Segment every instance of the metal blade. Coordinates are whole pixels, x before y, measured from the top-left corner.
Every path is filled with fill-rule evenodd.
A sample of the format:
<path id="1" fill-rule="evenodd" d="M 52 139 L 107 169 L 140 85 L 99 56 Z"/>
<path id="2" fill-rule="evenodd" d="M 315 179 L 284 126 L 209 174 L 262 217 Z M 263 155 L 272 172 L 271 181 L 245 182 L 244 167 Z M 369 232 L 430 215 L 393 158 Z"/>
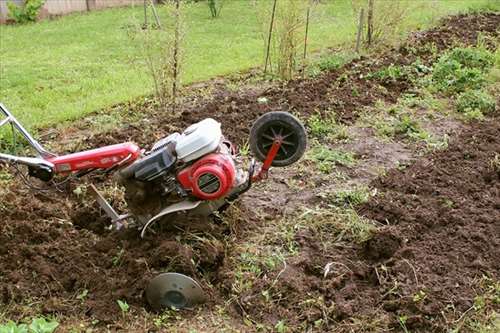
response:
<path id="1" fill-rule="evenodd" d="M 201 303 L 205 301 L 205 295 L 199 284 L 193 279 L 185 275 L 178 273 L 162 273 L 151 280 L 146 289 L 146 299 L 152 308 L 157 311 L 167 308 L 173 308 L 180 309 L 193 306 L 193 305 Z"/>
<path id="2" fill-rule="evenodd" d="M 169 214 L 180 211 L 184 211 L 193 209 L 199 206 L 201 202 L 202 201 L 191 202 L 193 201 L 186 200 L 171 205 L 165 208 L 159 213 L 148 221 L 144 226 L 142 229 L 141 234 L 141 238 L 144 238 L 145 233 L 148 227 L 153 223 L 159 220 L 163 217 Z"/>

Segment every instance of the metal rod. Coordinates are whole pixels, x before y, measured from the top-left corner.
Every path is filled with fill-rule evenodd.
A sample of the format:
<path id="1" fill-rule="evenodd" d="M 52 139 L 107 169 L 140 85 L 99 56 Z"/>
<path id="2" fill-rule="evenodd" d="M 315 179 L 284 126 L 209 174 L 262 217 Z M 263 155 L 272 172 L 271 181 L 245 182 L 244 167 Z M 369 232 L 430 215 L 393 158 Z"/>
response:
<path id="1" fill-rule="evenodd" d="M 46 158 L 55 157 L 56 155 L 44 149 L 29 133 L 21 124 L 7 109 L 1 102 L 0 105 L 0 110 L 9 120 L 23 136 L 28 142 L 37 152 L 42 158 Z"/>

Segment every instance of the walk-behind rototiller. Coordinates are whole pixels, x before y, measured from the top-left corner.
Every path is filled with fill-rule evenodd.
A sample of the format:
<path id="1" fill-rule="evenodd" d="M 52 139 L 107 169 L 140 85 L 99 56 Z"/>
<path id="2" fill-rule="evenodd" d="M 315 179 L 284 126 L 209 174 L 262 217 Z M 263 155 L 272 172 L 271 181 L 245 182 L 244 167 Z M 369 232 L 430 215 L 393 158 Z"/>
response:
<path id="1" fill-rule="evenodd" d="M 166 223 L 179 216 L 206 217 L 224 209 L 228 204 L 250 188 L 253 183 L 266 179 L 271 166 L 280 167 L 290 165 L 300 159 L 306 148 L 306 132 L 303 125 L 291 114 L 284 112 L 269 112 L 258 118 L 251 128 L 249 143 L 251 151 L 261 163 L 259 167 L 253 159 L 246 171 L 242 168 L 243 163 L 232 144 L 223 137 L 220 123 L 209 117 L 188 127 L 183 133 L 174 133 L 156 142 L 149 151 L 141 150 L 136 144 L 128 142 L 62 156 L 48 152 L 26 131 L 16 118 L 0 103 L 1 118 L 0 127 L 11 125 L 14 137 L 18 131 L 37 153 L 38 157 L 29 157 L 0 153 L 0 160 L 17 168 L 25 165 L 29 176 L 55 186 L 55 176 L 80 177 L 94 171 L 114 172 L 114 179 L 125 188 L 125 198 L 131 213 L 120 216 L 93 186 L 89 187 L 101 207 L 111 219 L 113 227 L 117 229 L 133 225 L 138 227 L 142 238 L 151 225 L 160 221 Z M 204 294 L 199 284 L 191 278 L 178 273 L 166 272 L 152 279 L 146 289 L 146 298 L 153 309 L 159 310 L 166 307 L 184 308 L 203 301 Z"/>

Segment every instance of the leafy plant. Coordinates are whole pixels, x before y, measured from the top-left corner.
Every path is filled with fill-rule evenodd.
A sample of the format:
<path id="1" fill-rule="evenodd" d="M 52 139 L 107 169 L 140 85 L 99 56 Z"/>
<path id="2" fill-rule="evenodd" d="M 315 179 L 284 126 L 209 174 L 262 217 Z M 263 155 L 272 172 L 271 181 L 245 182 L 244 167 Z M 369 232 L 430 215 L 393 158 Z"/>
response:
<path id="1" fill-rule="evenodd" d="M 483 48 L 472 48 L 456 48 L 448 52 L 441 56 L 434 66 L 432 76 L 432 80 L 438 91 L 444 92 L 450 94 L 463 92 L 469 89 L 477 89 L 481 88 L 485 81 L 485 72 L 494 64 L 494 56 L 487 50 Z"/>
<path id="2" fill-rule="evenodd" d="M 335 126 L 335 119 L 333 118 L 324 119 L 318 114 L 314 114 L 309 118 L 307 123 L 311 133 L 314 136 L 320 138 L 325 136 L 332 132 Z"/>
<path id="3" fill-rule="evenodd" d="M 24 5 L 19 6 L 12 2 L 8 2 L 7 5 L 9 12 L 8 14 L 16 23 L 23 24 L 31 22 L 35 22 L 38 16 L 39 12 L 41 8 L 44 4 L 45 0 L 25 0 Z"/>
<path id="4" fill-rule="evenodd" d="M 17 324 L 12 321 L 10 321 L 5 324 L 0 325 L 0 333 L 28 333 L 28 328 L 26 324 Z"/>
<path id="5" fill-rule="evenodd" d="M 479 112 L 483 114 L 486 114 L 494 111 L 496 106 L 496 101 L 491 95 L 484 91 L 480 90 L 471 90 L 460 94 L 457 100 L 456 104 L 456 108 L 458 112 L 465 113 L 469 113 L 473 111 Z"/>
<path id="6" fill-rule="evenodd" d="M 30 332 L 35 333 L 50 333 L 54 332 L 57 327 L 60 326 L 58 322 L 54 320 L 50 320 L 48 321 L 44 318 L 34 318 L 29 326 Z"/>
<path id="7" fill-rule="evenodd" d="M 349 189 L 345 190 L 341 190 L 334 193 L 330 200 L 333 204 L 338 205 L 345 206 L 343 205 L 351 206 L 355 206 L 364 203 L 368 201 L 370 196 L 370 193 L 367 187 L 359 187 L 357 188 Z"/>
<path id="8" fill-rule="evenodd" d="M 370 78 L 374 78 L 384 82 L 394 82 L 398 80 L 408 76 L 408 72 L 404 67 L 391 64 L 391 65 L 375 72 L 371 73 L 366 77 Z"/>
<path id="9" fill-rule="evenodd" d="M 10 321 L 5 324 L 0 325 L 0 333 L 53 333 L 59 325 L 58 321 L 52 320 L 48 320 L 43 317 L 38 318 L 33 318 L 29 326 L 23 323 L 19 324 L 12 321 Z"/>
<path id="10" fill-rule="evenodd" d="M 122 313 L 123 314 L 127 313 L 128 312 L 130 307 L 126 301 L 117 300 L 117 302 L 119 306 Z"/>

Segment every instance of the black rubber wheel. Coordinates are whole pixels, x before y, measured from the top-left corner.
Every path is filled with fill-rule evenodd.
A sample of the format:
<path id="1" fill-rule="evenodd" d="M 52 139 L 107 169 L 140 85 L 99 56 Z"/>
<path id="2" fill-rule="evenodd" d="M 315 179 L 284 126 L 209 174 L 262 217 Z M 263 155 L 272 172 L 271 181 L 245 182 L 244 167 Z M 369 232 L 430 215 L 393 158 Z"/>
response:
<path id="1" fill-rule="evenodd" d="M 264 161 L 270 148 L 276 138 L 281 136 L 283 140 L 282 144 L 271 166 L 283 167 L 289 165 L 300 159 L 304 153 L 307 145 L 307 136 L 305 128 L 299 120 L 288 112 L 270 112 L 265 114 L 256 120 L 251 129 L 249 142 L 251 151 L 259 161 Z"/>

